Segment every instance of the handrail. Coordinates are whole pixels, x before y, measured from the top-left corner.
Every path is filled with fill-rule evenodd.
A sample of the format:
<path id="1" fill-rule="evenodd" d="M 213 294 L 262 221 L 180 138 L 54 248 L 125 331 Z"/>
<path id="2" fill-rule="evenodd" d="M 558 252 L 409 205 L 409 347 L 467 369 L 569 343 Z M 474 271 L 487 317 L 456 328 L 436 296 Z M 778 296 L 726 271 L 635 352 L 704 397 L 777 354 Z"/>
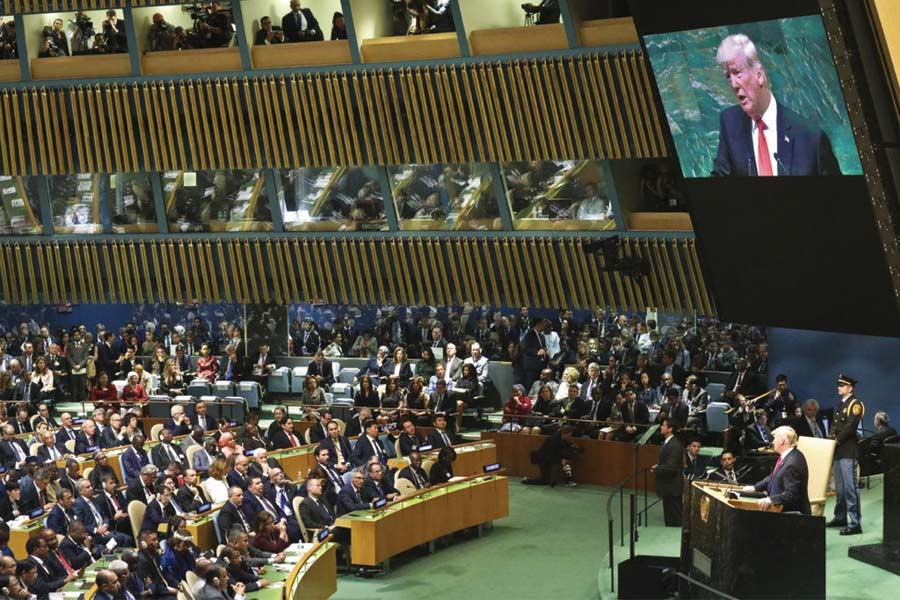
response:
<path id="1" fill-rule="evenodd" d="M 696 585 L 707 591 L 711 592 L 724 599 L 729 600 L 738 600 L 737 598 L 714 588 L 695 579 L 686 574 L 676 570 L 675 575 L 691 584 Z"/>

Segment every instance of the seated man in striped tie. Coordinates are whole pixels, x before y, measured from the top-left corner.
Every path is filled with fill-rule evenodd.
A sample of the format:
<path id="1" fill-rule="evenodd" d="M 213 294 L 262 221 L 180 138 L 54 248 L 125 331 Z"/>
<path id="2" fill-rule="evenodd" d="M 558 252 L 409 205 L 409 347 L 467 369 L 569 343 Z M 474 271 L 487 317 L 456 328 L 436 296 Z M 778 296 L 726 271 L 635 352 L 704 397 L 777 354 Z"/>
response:
<path id="1" fill-rule="evenodd" d="M 405 479 L 411 482 L 418 491 L 429 486 L 428 476 L 422 467 L 422 459 L 419 451 L 414 451 L 409 454 L 409 464 L 397 473 L 396 479 Z"/>

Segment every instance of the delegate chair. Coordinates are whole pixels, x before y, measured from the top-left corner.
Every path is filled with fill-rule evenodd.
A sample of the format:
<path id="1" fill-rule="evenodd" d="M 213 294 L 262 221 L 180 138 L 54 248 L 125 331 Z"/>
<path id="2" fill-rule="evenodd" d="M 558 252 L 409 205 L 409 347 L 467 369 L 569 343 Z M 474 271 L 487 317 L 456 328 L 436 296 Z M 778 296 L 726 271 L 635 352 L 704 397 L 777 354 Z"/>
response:
<path id="1" fill-rule="evenodd" d="M 291 370 L 287 367 L 279 367 L 269 374 L 267 380 L 267 388 L 270 393 L 290 393 L 291 377 Z"/>
<path id="2" fill-rule="evenodd" d="M 809 471 L 808 492 L 812 516 L 823 516 L 836 444 L 835 440 L 801 436 L 798 440 L 797 448 L 802 452 L 806 459 Z"/>
<path id="3" fill-rule="evenodd" d="M 193 397 L 199 397 L 205 395 L 211 395 L 212 391 L 210 383 L 208 381 L 201 379 L 197 379 L 190 382 L 185 391 L 185 394 Z"/>
<path id="4" fill-rule="evenodd" d="M 259 382 L 251 381 L 242 381 L 238 383 L 237 395 L 246 400 L 248 408 L 255 410 L 259 408 L 261 395 Z"/>
<path id="5" fill-rule="evenodd" d="M 301 394 L 303 390 L 303 385 L 308 369 L 305 365 L 301 367 L 296 367 L 292 370 L 292 374 L 290 386 L 290 392 L 293 394 Z"/>
<path id="6" fill-rule="evenodd" d="M 234 383 L 230 381 L 221 380 L 215 382 L 213 385 L 213 395 L 219 399 L 235 395 L 235 390 Z"/>
<path id="7" fill-rule="evenodd" d="M 128 505 L 127 510 L 132 531 L 135 540 L 138 540 L 141 526 L 143 522 L 145 511 L 146 513 L 146 504 L 138 500 L 132 500 Z"/>

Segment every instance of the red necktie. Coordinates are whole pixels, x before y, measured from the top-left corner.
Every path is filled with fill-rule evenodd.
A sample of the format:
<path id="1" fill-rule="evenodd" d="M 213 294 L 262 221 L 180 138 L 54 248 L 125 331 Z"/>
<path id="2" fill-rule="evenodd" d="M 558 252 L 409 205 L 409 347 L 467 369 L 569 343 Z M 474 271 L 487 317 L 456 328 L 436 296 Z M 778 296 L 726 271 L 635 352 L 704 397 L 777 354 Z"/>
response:
<path id="1" fill-rule="evenodd" d="M 297 442 L 295 437 L 292 433 L 290 436 L 291 447 L 297 447 Z"/>
<path id="2" fill-rule="evenodd" d="M 120 511 L 120 506 L 115 496 L 116 495 L 109 495 L 109 497 L 111 501 L 114 506 L 116 511 Z"/>
<path id="3" fill-rule="evenodd" d="M 759 119 L 757 122 L 758 134 L 758 159 L 757 163 L 759 176 L 772 176 L 773 172 L 767 142 L 764 133 L 767 127 L 763 120 Z"/>
<path id="4" fill-rule="evenodd" d="M 782 462 L 782 458 L 783 457 L 779 456 L 776 462 L 775 466 L 773 470 L 773 474 L 777 471 L 780 466 Z"/>
<path id="5" fill-rule="evenodd" d="M 57 552 L 57 556 L 62 565 L 66 570 L 68 574 L 72 574 L 76 572 L 75 571 L 60 552 Z"/>

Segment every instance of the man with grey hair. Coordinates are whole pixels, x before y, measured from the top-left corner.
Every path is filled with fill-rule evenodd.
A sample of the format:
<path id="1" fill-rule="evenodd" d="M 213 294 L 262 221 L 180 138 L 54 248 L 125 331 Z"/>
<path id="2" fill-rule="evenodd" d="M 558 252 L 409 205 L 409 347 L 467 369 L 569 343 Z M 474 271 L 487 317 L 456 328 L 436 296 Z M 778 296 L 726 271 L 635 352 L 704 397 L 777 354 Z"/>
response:
<path id="1" fill-rule="evenodd" d="M 814 399 L 808 399 L 803 404 L 801 416 L 795 419 L 793 425 L 798 435 L 808 437 L 825 438 L 828 434 L 822 417 L 819 413 L 819 403 Z"/>
<path id="2" fill-rule="evenodd" d="M 712 171 L 712 176 L 762 176 L 841 175 L 829 138 L 823 130 L 778 101 L 773 94 L 771 81 L 754 43 L 747 35 L 739 33 L 727 36 L 719 45 L 716 60 L 739 104 L 724 109 L 720 114 L 719 145 Z"/>
<path id="3" fill-rule="evenodd" d="M 860 448 L 862 449 L 868 446 L 867 454 L 872 455 L 875 459 L 879 459 L 881 450 L 886 439 L 897 435 L 896 429 L 890 426 L 888 413 L 882 411 L 877 411 L 874 416 L 874 421 L 875 433 L 871 436 L 860 441 Z"/>
<path id="4" fill-rule="evenodd" d="M 796 448 L 798 437 L 794 429 L 787 426 L 780 426 L 773 431 L 773 448 L 779 456 L 772 473 L 767 477 L 754 485 L 743 487 L 744 492 L 767 492 L 767 496 L 759 500 L 757 504 L 760 510 L 769 510 L 774 506 L 781 506 L 783 512 L 794 511 L 807 515 L 811 514 L 808 492 L 809 471 L 804 455 Z"/>

